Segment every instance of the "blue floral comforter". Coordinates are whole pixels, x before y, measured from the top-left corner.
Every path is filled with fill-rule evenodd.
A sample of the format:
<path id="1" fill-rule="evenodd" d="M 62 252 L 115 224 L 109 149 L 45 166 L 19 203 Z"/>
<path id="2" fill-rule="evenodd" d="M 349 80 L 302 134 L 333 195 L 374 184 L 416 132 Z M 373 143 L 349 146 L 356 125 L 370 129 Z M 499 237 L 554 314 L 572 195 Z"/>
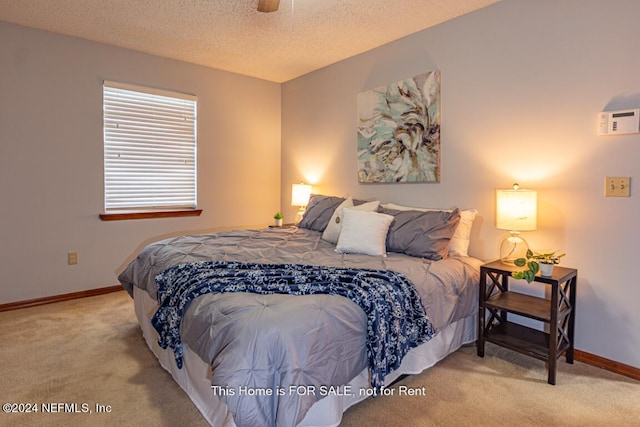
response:
<path id="1" fill-rule="evenodd" d="M 178 367 L 182 366 L 183 347 L 180 335 L 180 325 L 185 312 L 192 300 L 199 296 L 210 293 L 247 292 L 266 295 L 273 294 L 305 295 L 326 294 L 343 296 L 356 303 L 367 315 L 367 357 L 371 375 L 371 386 L 377 389 L 383 386 L 385 376 L 399 367 L 403 357 L 410 349 L 431 339 L 436 333 L 435 329 L 426 317 L 425 310 L 416 291 L 409 280 L 400 273 L 384 270 L 360 269 L 294 264 L 264 264 L 218 261 L 202 261 L 181 264 L 167 269 L 156 277 L 160 306 L 152 319 L 152 324 L 159 334 L 159 346 L 173 349 Z"/>

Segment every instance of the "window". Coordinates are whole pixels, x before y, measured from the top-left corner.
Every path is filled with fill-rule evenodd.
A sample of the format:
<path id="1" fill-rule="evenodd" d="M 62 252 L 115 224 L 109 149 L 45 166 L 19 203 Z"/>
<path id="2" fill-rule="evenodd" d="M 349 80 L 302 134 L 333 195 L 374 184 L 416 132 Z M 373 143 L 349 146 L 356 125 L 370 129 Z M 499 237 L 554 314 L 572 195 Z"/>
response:
<path id="1" fill-rule="evenodd" d="M 116 213 L 123 210 L 139 211 L 195 209 L 197 201 L 196 156 L 196 122 L 197 100 L 195 96 L 105 81 L 103 86 L 104 126 L 104 193 L 105 213 Z"/>

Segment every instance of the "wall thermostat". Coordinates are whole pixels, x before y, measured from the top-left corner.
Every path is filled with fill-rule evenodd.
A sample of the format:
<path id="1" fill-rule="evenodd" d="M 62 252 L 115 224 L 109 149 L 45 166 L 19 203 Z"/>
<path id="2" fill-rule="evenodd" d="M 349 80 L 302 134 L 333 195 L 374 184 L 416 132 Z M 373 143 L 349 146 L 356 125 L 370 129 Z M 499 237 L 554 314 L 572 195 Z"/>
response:
<path id="1" fill-rule="evenodd" d="M 598 135 L 606 135 L 623 134 L 638 133 L 640 130 L 640 109 L 629 109 L 631 110 L 609 111 L 599 113 L 598 120 Z"/>

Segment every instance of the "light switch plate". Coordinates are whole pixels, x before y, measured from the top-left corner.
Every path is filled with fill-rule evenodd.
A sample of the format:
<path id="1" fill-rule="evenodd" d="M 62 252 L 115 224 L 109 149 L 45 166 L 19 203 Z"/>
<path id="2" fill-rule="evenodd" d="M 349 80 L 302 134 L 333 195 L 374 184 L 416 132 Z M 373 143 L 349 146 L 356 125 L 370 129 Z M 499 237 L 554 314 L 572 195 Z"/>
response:
<path id="1" fill-rule="evenodd" d="M 630 177 L 605 177 L 605 197 L 630 197 Z"/>

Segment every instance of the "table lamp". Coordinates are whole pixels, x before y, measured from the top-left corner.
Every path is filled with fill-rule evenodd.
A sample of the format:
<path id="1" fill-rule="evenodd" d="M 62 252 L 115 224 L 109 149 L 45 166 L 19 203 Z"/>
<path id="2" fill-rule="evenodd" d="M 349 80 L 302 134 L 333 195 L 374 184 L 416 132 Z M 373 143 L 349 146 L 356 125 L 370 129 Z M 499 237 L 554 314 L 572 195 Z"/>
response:
<path id="1" fill-rule="evenodd" d="M 291 205 L 299 207 L 295 220 L 295 224 L 298 224 L 302 219 L 312 191 L 312 186 L 307 184 L 299 183 L 301 184 L 293 184 L 292 186 Z"/>
<path id="2" fill-rule="evenodd" d="M 518 184 L 514 184 L 512 189 L 496 189 L 496 227 L 503 230 L 507 230 L 511 233 L 501 241 L 500 248 L 500 258 L 503 263 L 513 265 L 516 258 L 525 258 L 529 248 L 527 243 L 520 235 L 520 231 L 532 231 L 536 229 L 537 221 L 537 192 L 532 190 L 519 189 Z"/>

